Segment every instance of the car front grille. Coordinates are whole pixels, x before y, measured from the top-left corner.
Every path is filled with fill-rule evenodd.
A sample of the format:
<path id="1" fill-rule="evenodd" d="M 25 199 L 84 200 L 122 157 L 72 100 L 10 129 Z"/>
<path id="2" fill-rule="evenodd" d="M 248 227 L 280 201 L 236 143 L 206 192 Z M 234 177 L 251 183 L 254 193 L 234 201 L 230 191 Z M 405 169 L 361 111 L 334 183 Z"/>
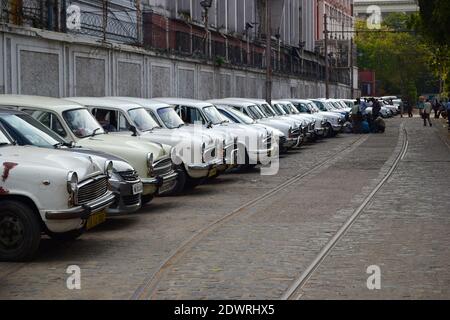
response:
<path id="1" fill-rule="evenodd" d="M 141 195 L 139 193 L 138 195 L 126 196 L 122 197 L 122 201 L 124 205 L 128 206 L 135 205 L 139 204 Z"/>
<path id="2" fill-rule="evenodd" d="M 139 177 L 136 171 L 130 170 L 128 171 L 118 172 L 118 173 L 123 180 L 128 181 L 135 181 L 139 180 Z"/>
<path id="3" fill-rule="evenodd" d="M 108 190 L 108 180 L 106 176 L 100 176 L 102 177 L 92 179 L 79 185 L 77 194 L 77 198 L 76 205 L 82 205 L 97 199 L 106 194 Z"/>
<path id="4" fill-rule="evenodd" d="M 173 170 L 173 163 L 171 159 L 172 158 L 166 158 L 155 162 L 153 166 L 153 172 L 154 176 L 163 176 L 168 174 L 172 172 Z"/>

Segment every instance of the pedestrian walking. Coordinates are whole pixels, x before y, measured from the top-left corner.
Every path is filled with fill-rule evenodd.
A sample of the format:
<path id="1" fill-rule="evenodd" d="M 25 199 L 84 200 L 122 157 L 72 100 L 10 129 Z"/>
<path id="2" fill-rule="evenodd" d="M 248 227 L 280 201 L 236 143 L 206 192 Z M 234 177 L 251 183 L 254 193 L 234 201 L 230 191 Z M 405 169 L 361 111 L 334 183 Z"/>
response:
<path id="1" fill-rule="evenodd" d="M 407 101 L 406 104 L 407 104 L 408 116 L 410 118 L 414 117 L 413 116 L 413 106 L 411 102 L 409 101 Z"/>
<path id="2" fill-rule="evenodd" d="M 424 107 L 422 111 L 422 115 L 424 122 L 424 126 L 427 126 L 427 120 L 429 125 L 431 127 L 432 127 L 432 123 L 431 122 L 430 117 L 432 110 L 432 105 L 428 98 L 424 104 Z"/>
<path id="3" fill-rule="evenodd" d="M 435 119 L 439 119 L 440 115 L 440 111 L 441 105 L 438 99 L 434 99 L 433 102 L 432 107 L 433 105 L 434 117 Z"/>
<path id="4" fill-rule="evenodd" d="M 446 112 L 448 123 L 448 129 L 450 132 L 450 100 L 449 100 L 446 105 Z"/>

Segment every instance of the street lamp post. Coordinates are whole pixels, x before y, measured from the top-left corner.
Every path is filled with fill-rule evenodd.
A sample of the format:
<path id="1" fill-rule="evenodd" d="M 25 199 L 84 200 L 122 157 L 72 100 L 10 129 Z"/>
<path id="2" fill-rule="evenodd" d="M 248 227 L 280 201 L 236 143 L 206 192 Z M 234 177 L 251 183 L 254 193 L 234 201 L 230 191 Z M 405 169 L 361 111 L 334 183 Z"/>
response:
<path id="1" fill-rule="evenodd" d="M 209 20 L 209 10 L 212 6 L 212 0 L 204 0 L 200 2 L 201 7 L 205 10 L 203 11 L 204 17 L 203 15 L 204 20 L 205 38 L 204 47 L 205 57 L 209 57 L 209 53 L 208 38 L 209 32 L 208 28 Z"/>
<path id="2" fill-rule="evenodd" d="M 270 4 L 270 0 L 266 0 L 265 2 L 266 6 L 266 101 L 270 104 L 271 104 L 272 96 L 272 70 L 271 47 L 271 27 Z"/>

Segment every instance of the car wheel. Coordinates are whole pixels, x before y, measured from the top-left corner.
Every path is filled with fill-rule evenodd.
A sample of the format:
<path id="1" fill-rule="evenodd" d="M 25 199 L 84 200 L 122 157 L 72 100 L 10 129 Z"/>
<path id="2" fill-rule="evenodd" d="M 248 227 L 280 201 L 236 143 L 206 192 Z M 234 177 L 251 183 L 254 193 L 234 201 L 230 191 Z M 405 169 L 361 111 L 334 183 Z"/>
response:
<path id="1" fill-rule="evenodd" d="M 143 206 L 149 203 L 153 200 L 154 196 L 152 195 L 143 195 L 141 196 L 141 200 L 142 206 Z"/>
<path id="2" fill-rule="evenodd" d="M 73 241 L 79 238 L 84 232 L 84 228 L 80 228 L 82 229 L 72 230 L 67 232 L 59 233 L 55 233 L 48 230 L 47 229 L 46 233 L 51 239 L 64 242 L 67 241 Z"/>
<path id="3" fill-rule="evenodd" d="M 326 124 L 327 130 L 327 136 L 328 138 L 333 137 L 334 131 L 331 124 L 329 123 Z"/>
<path id="4" fill-rule="evenodd" d="M 39 246 L 41 237 L 41 223 L 35 212 L 31 208 L 24 204 L 14 201 L 5 201 L 0 204 L 0 261 L 27 261 L 32 259 L 35 255 Z"/>
<path id="5" fill-rule="evenodd" d="M 164 194 L 163 196 L 167 195 L 168 196 L 178 195 L 182 193 L 186 186 L 187 178 L 188 180 L 187 174 L 184 169 L 180 169 L 178 170 L 177 171 L 178 175 L 176 183 L 174 187 L 171 192 Z"/>

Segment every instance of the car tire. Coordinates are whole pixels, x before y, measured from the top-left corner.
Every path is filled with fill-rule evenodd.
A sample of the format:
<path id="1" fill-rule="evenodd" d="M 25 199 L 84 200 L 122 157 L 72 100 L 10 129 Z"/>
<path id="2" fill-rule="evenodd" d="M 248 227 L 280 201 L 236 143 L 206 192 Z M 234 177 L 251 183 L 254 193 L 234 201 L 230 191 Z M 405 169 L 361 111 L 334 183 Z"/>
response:
<path id="1" fill-rule="evenodd" d="M 142 206 L 146 205 L 152 201 L 154 197 L 153 195 L 143 195 L 142 194 L 141 199 Z"/>
<path id="2" fill-rule="evenodd" d="M 68 242 L 73 241 L 77 239 L 85 232 L 84 228 L 80 228 L 82 229 L 72 230 L 67 232 L 59 233 L 55 233 L 48 230 L 47 229 L 46 233 L 51 239 L 58 241 L 64 242 Z"/>
<path id="3" fill-rule="evenodd" d="M 186 186 L 187 179 L 188 179 L 186 171 L 182 168 L 181 168 L 176 171 L 178 174 L 176 183 L 172 190 L 172 191 L 169 192 L 162 195 L 163 196 L 171 196 L 178 195 L 182 193 Z"/>
<path id="4" fill-rule="evenodd" d="M 7 200 L 7 201 L 0 202 L 0 261 L 10 261 L 19 262 L 28 261 L 34 258 L 39 246 L 41 238 L 41 222 L 36 213 L 28 206 L 20 202 Z"/>
<path id="5" fill-rule="evenodd" d="M 334 131 L 331 124 L 329 123 L 326 124 L 327 130 L 327 136 L 328 138 L 333 137 Z"/>

